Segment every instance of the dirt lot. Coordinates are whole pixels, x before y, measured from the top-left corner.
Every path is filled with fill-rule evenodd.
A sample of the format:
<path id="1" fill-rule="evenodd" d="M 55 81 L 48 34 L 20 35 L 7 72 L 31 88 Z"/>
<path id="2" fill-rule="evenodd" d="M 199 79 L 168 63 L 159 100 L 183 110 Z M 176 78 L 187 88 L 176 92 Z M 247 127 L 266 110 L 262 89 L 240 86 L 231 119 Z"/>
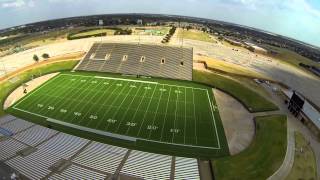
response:
<path id="1" fill-rule="evenodd" d="M 9 95 L 4 103 L 4 109 L 6 109 L 23 97 L 27 94 L 23 94 L 24 88 L 25 87 L 21 86 L 16 89 Z M 26 83 L 27 87 L 26 88 L 27 92 L 29 92 L 38 87 L 45 82 L 50 79 L 57 75 L 59 73 L 51 73 L 53 74 L 48 74 L 37 78 L 30 81 Z"/>
<path id="2" fill-rule="evenodd" d="M 229 45 L 228 46 L 220 43 L 211 43 L 200 41 L 185 39 L 183 41 L 183 45 L 187 47 L 193 47 L 194 51 L 194 57 L 200 60 L 199 55 L 208 57 L 210 59 L 214 59 L 221 62 L 216 63 L 221 64 L 231 63 L 242 67 L 241 70 L 246 69 L 250 72 L 255 72 L 261 75 L 266 77 L 266 79 L 270 78 L 276 81 L 282 82 L 290 87 L 295 90 L 303 94 L 310 100 L 320 107 L 320 95 L 318 92 L 320 88 L 320 78 L 312 74 L 306 72 L 294 66 L 276 59 L 262 55 L 251 52 L 242 48 L 233 47 Z M 170 44 L 175 45 L 181 45 L 181 40 L 176 37 L 172 39 Z M 221 65 L 219 68 L 223 68 Z"/>

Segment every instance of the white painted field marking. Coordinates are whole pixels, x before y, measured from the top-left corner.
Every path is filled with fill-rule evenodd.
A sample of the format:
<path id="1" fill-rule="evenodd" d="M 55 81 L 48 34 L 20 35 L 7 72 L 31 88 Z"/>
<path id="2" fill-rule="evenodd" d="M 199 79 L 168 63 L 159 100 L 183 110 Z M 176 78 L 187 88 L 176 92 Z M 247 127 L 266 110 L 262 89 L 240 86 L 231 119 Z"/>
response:
<path id="1" fill-rule="evenodd" d="M 220 146 L 219 148 L 213 147 L 198 146 L 182 144 L 173 143 L 169 143 L 160 141 L 148 140 L 149 139 L 136 138 L 128 136 L 117 134 L 107 132 L 95 129 L 88 128 L 86 127 L 80 126 L 65 122 L 53 119 L 46 116 L 41 115 L 36 113 L 33 113 L 28 111 L 13 107 L 13 109 L 14 109 L 31 114 L 41 117 L 46 118 L 48 122 L 58 123 L 64 125 L 68 125 L 66 126 L 71 127 L 84 131 L 86 131 L 110 137 L 114 137 L 116 138 L 123 137 L 119 139 L 130 138 L 127 140 L 131 139 L 132 141 L 141 140 L 152 142 L 160 143 L 165 144 L 170 144 L 179 146 L 192 147 L 210 149 L 220 149 Z"/>
<path id="2" fill-rule="evenodd" d="M 26 96 L 20 101 L 16 104 L 13 106 L 16 107 L 21 103 L 27 99 L 36 92 L 38 91 L 49 84 L 51 83 L 49 82 L 51 82 L 55 79 L 56 79 L 62 75 L 60 74 L 56 76 L 51 79 L 44 84 L 42 85 L 38 88 L 34 90 L 28 94 L 26 95 L 28 96 Z"/>
<path id="3" fill-rule="evenodd" d="M 106 88 L 105 90 L 102 95 L 101 95 L 99 100 L 96 102 L 100 102 L 100 100 L 104 98 L 105 93 L 109 91 L 109 90 L 112 86 L 108 86 L 107 90 Z M 98 104 L 100 103 L 95 103 L 95 105 L 99 106 L 98 110 L 95 112 L 100 112 L 98 111 L 102 108 L 100 107 L 103 107 L 106 102 L 106 101 L 101 104 L 103 105 Z M 85 116 L 84 117 L 92 110 L 90 109 L 97 107 L 95 106 L 90 106 L 90 107 L 87 112 Z M 87 122 L 86 126 L 91 125 L 89 124 L 93 121 L 88 121 L 88 124 Z M 109 82 L 104 82 L 103 84 L 107 84 L 106 83 L 109 85 Z M 82 122 L 82 119 L 81 120 Z"/>
<path id="4" fill-rule="evenodd" d="M 157 88 L 157 83 L 156 86 L 155 86 L 151 97 L 146 110 L 144 114 L 142 122 L 138 132 L 137 136 L 139 136 L 140 132 L 145 120 L 145 118 L 148 113 L 149 108 L 151 103 L 153 99 L 152 99 Z"/>
<path id="5" fill-rule="evenodd" d="M 51 88 L 47 91 L 46 92 L 46 93 L 50 93 L 53 94 L 59 92 L 58 89 L 59 91 L 59 87 L 53 87 L 55 88 Z M 32 107 L 32 105 L 39 101 L 40 98 L 33 98 L 35 99 L 31 100 L 32 101 L 28 103 L 27 102 L 26 107 Z M 41 98 L 41 104 L 48 104 L 47 102 L 51 99 L 45 98 Z M 63 80 L 58 79 L 59 84 L 60 82 L 64 83 L 64 82 L 68 81 L 68 79 L 60 78 Z M 37 111 L 40 113 L 47 108 L 42 108 L 44 109 L 40 109 L 40 111 Z M 47 82 L 49 83 L 45 85 L 47 85 L 52 83 L 52 81 L 51 82 Z M 43 94 L 40 94 L 40 96 L 43 96 Z M 30 110 L 34 110 L 33 108 Z M 30 96 L 26 97 L 29 98 L 29 97 Z M 23 100 L 25 100 L 24 98 Z"/>
<path id="6" fill-rule="evenodd" d="M 221 148 L 213 147 L 199 146 L 184 144 L 171 143 L 159 141 L 151 140 L 147 139 L 137 138 L 137 140 L 140 140 L 152 142 L 163 144 L 167 144 L 186 147 L 201 148 L 208 149 L 212 149 L 216 150 Z"/>
<path id="7" fill-rule="evenodd" d="M 196 140 L 196 144 L 198 144 L 197 141 L 198 137 L 197 139 L 197 120 L 195 108 L 194 97 L 194 92 L 192 88 L 192 92 L 193 104 L 193 111 L 194 109 L 193 116 L 195 124 L 194 128 L 195 126 L 195 134 Z"/>
<path id="8" fill-rule="evenodd" d="M 117 120 L 113 119 L 108 119 L 107 121 L 108 123 L 112 123 L 113 124 L 117 122 Z"/>
<path id="9" fill-rule="evenodd" d="M 165 124 L 167 116 L 168 109 L 168 105 L 170 100 L 171 91 L 171 87 L 170 87 L 168 99 L 167 98 L 166 111 L 164 120 L 164 124 L 162 125 L 162 129 L 161 134 L 160 141 L 162 141 L 162 137 Z"/>
<path id="10" fill-rule="evenodd" d="M 65 93 L 63 97 L 69 96 L 70 92 L 71 93 L 73 94 L 68 98 L 73 98 L 74 95 L 78 93 L 77 92 L 81 91 L 79 90 L 78 89 L 75 93 L 74 91 L 68 92 L 66 94 Z M 64 99 L 59 100 L 61 101 L 57 101 L 52 105 L 55 106 L 61 106 L 59 105 L 64 104 L 66 103 L 62 103 L 66 100 Z M 49 112 L 47 111 L 45 112 L 43 113 L 45 114 Z M 84 91 L 83 91 L 79 94 L 81 95 Z"/>
<path id="11" fill-rule="evenodd" d="M 131 79 L 115 78 L 110 77 L 94 76 L 96 78 L 110 79 L 124 81 L 128 81 L 139 82 L 143 83 L 156 84 L 170 86 L 184 88 L 188 88 L 200 90 L 206 91 L 208 89 L 202 88 L 198 88 L 190 86 L 183 86 L 170 84 L 166 84 L 150 81 L 135 80 Z M 63 75 L 71 76 L 88 77 L 93 77 L 91 76 L 80 75 L 66 74 L 60 74 Z"/>
<path id="12" fill-rule="evenodd" d="M 156 118 L 159 107 L 161 100 L 161 98 L 163 94 L 163 92 L 164 92 L 166 91 L 161 91 L 160 97 L 157 105 L 156 112 L 153 118 L 152 125 L 153 126 L 149 128 L 149 125 L 147 129 L 151 131 L 149 131 L 149 135 L 148 138 L 149 140 L 152 132 L 151 130 L 157 130 L 158 128 L 156 125 L 156 129 L 151 128 L 154 126 L 154 122 Z M 159 90 L 164 89 L 164 86 L 163 84 L 163 88 L 162 88 Z"/>
<path id="13" fill-rule="evenodd" d="M 104 105 L 108 102 L 109 102 L 109 100 L 113 95 L 114 92 L 116 92 L 114 91 L 118 89 L 118 85 L 116 88 L 114 88 L 107 98 L 102 105 L 103 106 L 100 106 L 97 112 L 99 112 Z M 104 112 L 103 116 L 99 122 L 98 122 L 96 127 L 95 128 L 101 127 L 100 126 L 103 121 L 105 114 Z M 108 111 L 113 107 L 113 101 L 108 108 L 107 112 Z M 115 83 L 117 82 L 115 81 L 114 81 Z M 110 87 L 112 87 L 111 85 Z M 118 95 L 119 97 L 119 94 Z"/>
<path id="14" fill-rule="evenodd" d="M 113 113 L 112 118 L 113 118 L 117 115 L 119 111 L 122 106 L 123 102 L 126 100 L 132 89 L 131 87 L 128 93 L 127 91 L 126 97 L 125 95 L 125 99 L 124 97 L 116 111 Z M 118 132 L 121 122 L 122 123 L 122 119 L 120 123 L 119 121 L 119 124 L 116 131 L 114 132 Z M 137 83 L 135 82 L 134 81 L 135 84 L 134 85 Z"/>
<path id="15" fill-rule="evenodd" d="M 73 96 L 78 95 L 74 98 L 78 99 L 80 99 L 77 97 L 82 97 L 82 94 L 86 92 L 86 90 L 80 91 L 82 90 L 75 90 L 77 91 L 72 91 L 68 93 L 65 94 L 64 97 L 68 97 L 71 93 L 71 96 L 68 98 L 73 98 L 75 97 Z M 61 106 L 62 104 L 64 105 L 68 105 L 68 108 L 70 103 L 71 102 L 66 103 L 62 103 L 65 101 L 65 98 L 61 99 L 60 101 L 58 101 L 53 105 L 57 106 Z M 79 104 L 75 106 L 71 109 L 69 110 L 72 111 L 78 110 L 77 107 L 78 107 L 80 103 L 77 103 Z M 92 84 L 90 82 L 90 85 L 86 86 L 86 89 L 90 88 Z M 74 118 L 72 118 L 71 122 L 73 122 Z M 92 78 L 87 81 L 90 81 L 94 78 Z M 69 117 L 69 114 L 66 116 Z M 79 94 L 77 93 L 80 92 Z M 82 86 L 84 86 L 83 84 Z"/>
<path id="16" fill-rule="evenodd" d="M 186 133 L 186 125 L 187 111 L 186 95 L 187 94 L 186 89 L 185 87 L 184 91 L 185 89 L 185 116 L 184 121 L 185 119 L 184 126 L 184 143 L 185 145 Z"/>
<path id="17" fill-rule="evenodd" d="M 87 101 L 82 104 L 81 102 L 81 105 L 82 107 L 80 111 L 83 111 L 92 100 L 99 94 L 101 93 L 99 92 L 98 91 L 93 94 L 91 94 L 91 96 L 89 100 L 85 100 Z M 78 120 L 78 123 L 81 123 L 87 116 L 90 111 L 88 110 L 87 110 L 82 118 Z M 90 123 L 90 121 L 98 119 L 97 115 L 90 115 L 88 123 L 89 121 Z M 104 82 L 105 81 L 100 81 L 102 82 L 99 82 L 95 88 L 100 88 L 98 87 L 104 83 Z M 84 98 L 84 99 L 87 98 L 90 93 L 88 93 Z M 92 106 L 91 105 L 89 109 L 91 110 Z M 77 108 L 80 104 L 79 104 L 75 107 Z M 73 122 L 74 118 L 70 121 Z M 103 85 L 102 87 L 104 87 Z M 101 96 L 100 97 L 101 99 Z"/>
<path id="18" fill-rule="evenodd" d="M 213 118 L 214 128 L 215 126 L 215 131 L 218 143 L 218 146 L 220 150 L 220 143 L 219 136 L 217 130 L 215 118 L 213 112 L 212 104 L 209 94 L 208 89 L 207 91 L 207 95 L 211 109 L 211 113 Z"/>
<path id="19" fill-rule="evenodd" d="M 122 116 L 121 121 L 119 125 L 119 127 L 121 123 L 126 116 L 130 108 L 130 107 L 134 101 L 141 88 L 141 87 L 144 85 L 140 84 L 138 89 L 135 94 L 128 106 L 128 107 L 125 111 L 124 115 Z M 131 88 L 134 88 L 132 87 L 136 88 L 136 85 L 130 85 Z M 125 134 L 127 134 L 128 130 L 129 132 L 130 127 L 129 127 L 126 132 Z"/>
<path id="20" fill-rule="evenodd" d="M 176 93 L 176 99 L 175 108 L 175 112 L 174 114 L 175 116 L 173 132 L 171 128 L 170 131 L 172 133 L 173 133 L 172 139 L 171 141 L 173 144 L 175 133 L 179 133 L 179 129 L 178 131 L 175 126 L 177 119 L 176 115 L 178 107 L 178 101 L 177 103 L 179 96 L 180 93 L 178 93 L 182 91 L 179 90 L 179 87 L 178 88 L 178 90 L 173 91 Z"/>
<path id="21" fill-rule="evenodd" d="M 78 94 L 79 91 L 80 91 L 79 95 L 75 97 L 72 94 L 70 98 L 73 99 L 80 99 L 80 98 L 77 97 L 82 97 L 81 99 L 85 99 L 85 98 L 89 96 L 89 94 L 92 95 L 89 93 L 87 93 L 83 98 L 82 96 L 83 93 L 87 92 L 87 90 L 91 88 L 91 86 L 95 87 L 98 82 L 96 81 L 92 81 L 92 78 L 88 80 L 89 86 L 88 84 L 84 90 L 77 90 L 75 91 L 77 92 L 73 94 Z M 77 103 L 77 105 L 73 106 L 74 107 L 70 110 L 72 111 L 77 110 L 77 111 L 81 111 L 82 113 L 83 108 L 79 109 L 81 110 L 78 109 L 79 105 L 84 106 L 82 105 L 89 101 L 87 101 L 83 100 L 85 101 L 79 101 L 82 103 Z M 79 119 L 77 118 L 79 117 L 76 116 L 72 117 L 72 118 L 70 122 L 72 122 L 76 119 Z M 67 104 L 69 108 L 70 102 L 67 103 Z M 69 117 L 69 114 L 66 116 Z M 99 85 L 101 83 L 100 81 Z M 84 117 L 83 115 L 82 118 Z M 65 97 L 64 99 L 66 99 Z"/>
<path id="22" fill-rule="evenodd" d="M 140 101 L 137 108 L 136 109 L 136 110 L 132 118 L 133 119 L 135 119 L 136 115 L 139 110 L 140 106 L 142 103 L 146 93 L 147 93 L 147 90 L 145 89 L 141 100 Z M 142 126 L 142 125 L 141 124 L 141 126 Z M 128 133 L 128 130 L 127 131 Z"/>
<path id="23" fill-rule="evenodd" d="M 121 90 L 119 94 L 117 96 L 113 101 L 111 104 L 112 105 L 117 101 L 124 89 L 126 89 L 126 85 L 130 84 L 128 82 Z M 108 109 L 104 114 L 102 118 L 103 119 L 104 119 L 106 115 L 110 112 L 111 108 L 108 108 Z M 106 125 L 108 126 L 104 129 L 108 130 L 109 124 Z M 121 107 L 122 106 L 119 106 L 119 110 Z"/>
<path id="24" fill-rule="evenodd" d="M 107 77 L 95 76 L 95 78 L 110 79 L 116 80 L 127 81 L 137 82 L 144 83 L 154 84 L 158 84 L 158 82 L 146 81 L 136 80 L 130 79 L 116 78 Z"/>

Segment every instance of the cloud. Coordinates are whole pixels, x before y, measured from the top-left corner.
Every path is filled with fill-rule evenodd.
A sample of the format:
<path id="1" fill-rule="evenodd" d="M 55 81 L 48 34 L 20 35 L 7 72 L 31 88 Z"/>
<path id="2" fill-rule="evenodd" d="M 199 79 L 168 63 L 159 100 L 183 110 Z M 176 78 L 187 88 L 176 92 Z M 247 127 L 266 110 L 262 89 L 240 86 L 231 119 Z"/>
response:
<path id="1" fill-rule="evenodd" d="M 4 2 L 0 2 L 0 7 L 3 8 L 13 8 L 28 7 L 34 7 L 35 5 L 35 1 L 33 0 L 27 0 L 29 1 L 23 0 L 5 0 Z"/>
<path id="2" fill-rule="evenodd" d="M 25 6 L 26 4 L 24 0 L 8 0 L 10 1 L 6 1 L 2 3 L 1 2 L 1 7 L 4 8 L 13 8 Z"/>

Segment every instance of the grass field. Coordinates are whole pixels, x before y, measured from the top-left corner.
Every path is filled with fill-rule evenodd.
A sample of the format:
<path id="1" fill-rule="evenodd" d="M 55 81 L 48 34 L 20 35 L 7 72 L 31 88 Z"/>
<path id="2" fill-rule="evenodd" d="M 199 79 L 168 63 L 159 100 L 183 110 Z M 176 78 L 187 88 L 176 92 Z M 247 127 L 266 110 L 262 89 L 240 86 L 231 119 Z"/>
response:
<path id="1" fill-rule="evenodd" d="M 138 146 L 147 146 L 151 149 L 157 147 L 158 151 L 165 153 L 172 152 L 179 153 L 178 149 L 184 149 L 187 154 L 191 156 L 195 155 L 211 157 L 226 155 L 229 154 L 223 129 L 217 108 L 213 97 L 211 88 L 191 82 L 165 80 L 161 79 L 145 79 L 120 76 L 96 76 L 90 73 L 62 73 L 30 93 L 11 107 L 9 111 L 19 116 L 19 114 L 26 118 L 38 117 L 50 124 L 67 127 L 71 129 L 89 133 L 122 141 L 125 141 Z"/>
<path id="2" fill-rule="evenodd" d="M 251 112 L 258 112 L 269 111 L 278 110 L 278 107 L 258 93 L 245 86 L 238 82 L 230 78 L 214 73 L 205 72 L 194 70 L 193 73 L 193 80 L 197 82 L 203 83 L 222 90 L 226 92 L 234 97 L 238 100 Z"/>
<path id="3" fill-rule="evenodd" d="M 209 42 L 215 42 L 215 40 L 211 38 L 210 38 L 209 34 L 205 33 L 201 31 L 193 30 L 188 30 L 178 29 L 178 37 L 181 38 L 189 39 L 194 40 Z"/>
<path id="4" fill-rule="evenodd" d="M 305 179 L 312 180 L 316 180 L 317 178 L 317 170 L 316 158 L 311 146 L 309 145 L 307 141 L 301 133 L 297 132 L 295 132 L 295 140 L 296 148 L 295 146 L 296 151 L 295 152 L 294 163 L 290 173 L 286 179 L 287 180 L 297 180 L 301 179 L 301 180 Z M 302 150 L 302 151 L 299 150 L 303 149 Z"/>
<path id="5" fill-rule="evenodd" d="M 115 31 L 116 30 L 110 29 L 97 29 L 93 30 L 85 32 L 79 33 L 74 35 L 73 37 L 85 36 L 89 36 L 102 33 L 106 33 L 108 36 L 113 35 L 114 35 Z"/>
<path id="6" fill-rule="evenodd" d="M 264 180 L 271 176 L 281 165 L 285 156 L 287 143 L 287 123 L 285 115 L 273 115 L 267 116 L 256 117 L 256 134 L 252 142 L 248 148 L 238 154 L 234 156 L 218 159 L 213 161 L 213 164 L 215 179 L 220 180 Z"/>

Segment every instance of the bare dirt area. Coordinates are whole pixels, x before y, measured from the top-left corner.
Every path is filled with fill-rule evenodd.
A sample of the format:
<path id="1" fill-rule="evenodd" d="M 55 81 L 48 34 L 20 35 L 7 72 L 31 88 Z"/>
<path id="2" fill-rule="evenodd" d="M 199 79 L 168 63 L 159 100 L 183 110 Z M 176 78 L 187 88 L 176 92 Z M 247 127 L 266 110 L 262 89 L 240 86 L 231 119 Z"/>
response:
<path id="1" fill-rule="evenodd" d="M 237 154 L 242 151 L 249 146 L 254 136 L 255 130 L 253 119 L 253 115 L 248 112 L 242 104 L 232 97 L 221 91 L 216 89 L 213 89 L 214 94 L 219 110 L 225 133 L 228 143 L 230 154 L 233 155 Z"/>
<path id="2" fill-rule="evenodd" d="M 65 61 L 75 60 L 79 60 L 86 54 L 83 52 L 73 52 L 75 53 L 71 53 L 59 55 L 51 58 L 45 61 L 42 61 L 38 63 L 33 63 L 27 66 L 22 67 L 14 71 L 9 72 L 4 76 L 0 77 L 0 82 L 3 81 L 13 78 L 13 77 L 22 72 L 32 69 L 36 67 L 41 67 L 41 66 L 53 63 Z"/>
<path id="3" fill-rule="evenodd" d="M 198 63 L 194 62 L 193 65 L 193 69 L 203 71 L 208 71 L 205 67 L 203 63 Z"/>
<path id="4" fill-rule="evenodd" d="M 33 80 L 26 83 L 27 87 L 26 88 L 27 92 L 31 92 L 33 90 L 38 87 L 45 82 L 59 74 L 60 73 L 52 73 L 33 79 Z M 20 86 L 11 93 L 7 98 L 4 103 L 4 109 L 6 109 L 23 97 L 28 94 L 25 94 L 24 91 L 24 87 L 22 86 Z"/>
<path id="5" fill-rule="evenodd" d="M 242 71 L 245 70 L 258 74 L 267 79 L 271 78 L 271 79 L 275 81 L 280 82 L 303 94 L 310 100 L 315 104 L 320 107 L 320 96 L 318 92 L 320 88 L 320 78 L 312 74 L 306 72 L 294 66 L 280 60 L 264 55 L 255 53 L 245 49 L 239 47 L 233 46 L 229 46 L 219 43 L 212 43 L 201 41 L 186 39 L 182 40 L 176 37 L 171 40 L 171 44 L 176 45 L 181 45 L 183 41 L 183 46 L 188 47 L 193 47 L 194 51 L 194 58 L 198 58 L 199 61 L 199 55 L 213 59 L 217 62 L 217 66 L 223 65 L 223 68 L 227 68 L 226 63 L 231 63 L 235 65 L 241 66 Z"/>
<path id="6" fill-rule="evenodd" d="M 107 42 L 132 43 L 144 43 L 161 44 L 162 36 L 149 36 L 127 35 L 118 35 L 120 36 L 115 36 L 97 37 L 82 39 L 67 41 L 60 42 L 47 45 L 27 50 L 16 54 L 6 56 L 0 58 L 0 62 L 4 64 L 6 73 L 8 73 L 32 64 L 34 63 L 33 57 L 34 53 L 40 57 L 45 53 L 47 53 L 52 57 L 78 52 L 87 52 L 90 48 L 94 42 L 103 41 Z M 0 69 L 0 77 L 4 75 L 4 71 L 1 64 Z"/>

